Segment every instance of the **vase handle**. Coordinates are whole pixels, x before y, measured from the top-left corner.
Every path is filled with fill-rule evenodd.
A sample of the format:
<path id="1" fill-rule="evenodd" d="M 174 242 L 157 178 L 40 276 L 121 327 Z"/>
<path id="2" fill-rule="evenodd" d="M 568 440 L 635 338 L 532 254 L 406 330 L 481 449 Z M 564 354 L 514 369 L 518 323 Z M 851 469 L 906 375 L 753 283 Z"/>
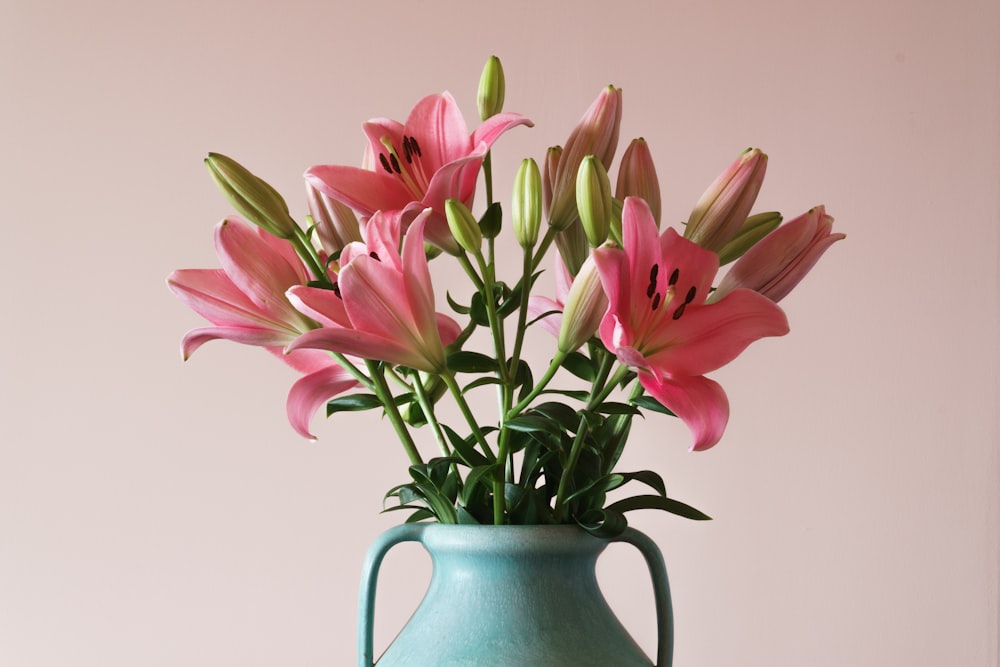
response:
<path id="1" fill-rule="evenodd" d="M 631 544 L 637 548 L 644 557 L 651 576 L 654 592 L 654 598 L 657 617 L 657 629 L 658 643 L 655 667 L 671 667 L 673 650 L 673 617 L 669 583 L 661 551 L 652 539 L 634 528 L 627 528 L 623 534 L 612 540 Z"/>
<path id="2" fill-rule="evenodd" d="M 358 654 L 360 667 L 373 667 L 375 662 L 373 654 L 374 606 L 378 573 L 382 562 L 389 549 L 402 542 L 414 541 L 421 542 L 426 524 L 404 524 L 386 531 L 377 537 L 368 550 L 362 574 L 358 614 Z"/>

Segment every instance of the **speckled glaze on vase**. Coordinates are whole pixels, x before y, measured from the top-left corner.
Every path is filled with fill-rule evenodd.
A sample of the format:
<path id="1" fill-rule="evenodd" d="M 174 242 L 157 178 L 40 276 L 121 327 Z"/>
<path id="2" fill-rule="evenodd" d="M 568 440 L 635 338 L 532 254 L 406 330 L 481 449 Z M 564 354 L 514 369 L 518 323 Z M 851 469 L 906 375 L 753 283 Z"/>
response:
<path id="1" fill-rule="evenodd" d="M 401 542 L 419 541 L 432 557 L 433 571 L 429 588 L 414 614 L 377 662 L 378 667 L 652 667 L 670 667 L 672 658 L 672 614 L 668 580 L 660 551 L 648 537 L 632 528 L 613 540 L 632 544 L 643 554 L 651 575 L 658 623 L 658 643 L 656 663 L 647 657 L 617 619 L 601 593 L 596 578 L 596 561 L 610 541 L 594 537 L 575 526 L 485 526 L 415 524 L 400 526 L 383 533 L 369 548 L 362 579 L 359 609 L 359 666 L 373 667 L 372 645 L 375 591 L 379 567 L 390 547 Z"/>

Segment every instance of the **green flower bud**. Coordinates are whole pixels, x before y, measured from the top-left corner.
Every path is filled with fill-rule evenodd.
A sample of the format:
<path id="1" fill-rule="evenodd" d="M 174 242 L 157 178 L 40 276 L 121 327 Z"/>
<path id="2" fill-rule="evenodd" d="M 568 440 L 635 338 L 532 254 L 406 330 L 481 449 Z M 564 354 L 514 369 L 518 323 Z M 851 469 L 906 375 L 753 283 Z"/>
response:
<path id="1" fill-rule="evenodd" d="M 735 237 L 719 251 L 720 266 L 727 264 L 739 258 L 759 241 L 779 226 L 783 218 L 779 212 L 766 212 L 753 215 L 746 219 L 743 225 Z"/>
<path id="2" fill-rule="evenodd" d="M 291 238 L 297 230 L 297 225 L 291 217 L 287 205 L 282 197 L 267 183 L 254 175 L 234 160 L 221 154 L 210 153 L 205 162 L 215 183 L 237 211 L 249 221 L 275 236 L 285 239 Z"/>
<path id="3" fill-rule="evenodd" d="M 530 158 L 523 160 L 515 177 L 512 200 L 512 223 L 517 241 L 522 248 L 529 249 L 536 244 L 541 221 L 542 207 L 542 186 L 540 173 L 536 162 Z"/>
<path id="4" fill-rule="evenodd" d="M 600 160 L 591 155 L 584 158 L 577 173 L 576 194 L 578 213 L 589 243 L 591 247 L 598 247 L 607 240 L 610 227 L 612 199 L 608 175 Z"/>
<path id="5" fill-rule="evenodd" d="M 468 252 L 475 253 L 480 252 L 482 241 L 482 233 L 477 222 L 467 207 L 457 199 L 450 198 L 445 201 L 445 208 L 446 216 L 452 235 L 461 247 Z"/>
<path id="6" fill-rule="evenodd" d="M 485 120 L 501 112 L 504 103 L 505 91 L 505 79 L 501 61 L 495 56 L 491 56 L 486 63 L 482 72 L 478 90 L 477 102 L 481 120 Z"/>

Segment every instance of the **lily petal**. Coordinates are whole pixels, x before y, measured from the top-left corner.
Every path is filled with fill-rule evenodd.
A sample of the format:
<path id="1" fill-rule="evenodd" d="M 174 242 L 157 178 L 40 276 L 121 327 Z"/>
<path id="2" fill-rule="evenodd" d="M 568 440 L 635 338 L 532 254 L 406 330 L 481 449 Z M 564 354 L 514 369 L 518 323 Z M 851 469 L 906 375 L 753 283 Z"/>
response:
<path id="1" fill-rule="evenodd" d="M 302 377 L 292 385 L 286 400 L 286 410 L 289 421 L 297 433 L 310 440 L 316 440 L 315 436 L 309 431 L 309 422 L 315 412 L 331 398 L 358 385 L 357 381 L 344 369 L 337 365 L 331 365 Z"/>
<path id="2" fill-rule="evenodd" d="M 641 372 L 639 376 L 640 383 L 649 394 L 679 417 L 687 425 L 693 436 L 691 451 L 701 451 L 710 448 L 719 442 L 727 425 L 729 416 L 729 404 L 727 396 L 721 386 L 712 380 L 701 376 L 678 378 L 666 377 L 658 379 L 649 373 Z"/>

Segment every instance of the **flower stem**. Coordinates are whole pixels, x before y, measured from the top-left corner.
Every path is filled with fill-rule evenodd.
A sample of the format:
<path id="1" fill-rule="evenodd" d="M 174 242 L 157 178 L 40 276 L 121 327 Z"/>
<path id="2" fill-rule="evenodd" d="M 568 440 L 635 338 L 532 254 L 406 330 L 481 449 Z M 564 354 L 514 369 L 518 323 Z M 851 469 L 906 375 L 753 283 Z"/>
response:
<path id="1" fill-rule="evenodd" d="M 415 372 L 413 376 L 413 387 L 417 396 L 418 402 L 432 431 L 440 449 L 445 457 L 451 456 L 452 452 L 444 435 L 434 412 L 433 405 L 426 391 L 422 380 L 419 375 L 419 372 Z"/>
<path id="2" fill-rule="evenodd" d="M 385 379 L 384 373 L 378 362 L 367 360 L 366 364 L 373 382 L 373 389 L 382 404 L 389 419 L 412 465 L 423 465 L 423 461 L 400 413 Z"/>

